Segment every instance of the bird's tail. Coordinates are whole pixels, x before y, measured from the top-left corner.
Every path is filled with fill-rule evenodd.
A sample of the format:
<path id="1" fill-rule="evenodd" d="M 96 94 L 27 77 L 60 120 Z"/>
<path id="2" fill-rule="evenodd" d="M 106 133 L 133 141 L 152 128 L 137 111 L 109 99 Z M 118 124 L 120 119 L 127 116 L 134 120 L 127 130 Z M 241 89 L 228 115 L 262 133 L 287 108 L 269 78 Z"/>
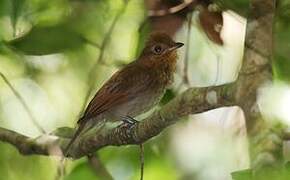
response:
<path id="1" fill-rule="evenodd" d="M 78 124 L 79 125 L 76 131 L 71 139 L 65 148 L 63 152 L 64 157 L 68 156 L 69 150 L 73 144 L 80 135 L 81 133 L 85 133 L 94 128 L 95 129 L 96 127 L 97 134 L 104 126 L 105 125 L 104 120 L 98 120 L 100 121 L 94 120 L 90 120 L 92 121 L 79 121 Z"/>
<path id="2" fill-rule="evenodd" d="M 73 136 L 69 143 L 67 145 L 63 153 L 65 158 L 68 154 L 70 148 L 80 134 L 84 128 L 86 123 L 82 122 L 84 123 L 79 123 L 79 126 Z"/>

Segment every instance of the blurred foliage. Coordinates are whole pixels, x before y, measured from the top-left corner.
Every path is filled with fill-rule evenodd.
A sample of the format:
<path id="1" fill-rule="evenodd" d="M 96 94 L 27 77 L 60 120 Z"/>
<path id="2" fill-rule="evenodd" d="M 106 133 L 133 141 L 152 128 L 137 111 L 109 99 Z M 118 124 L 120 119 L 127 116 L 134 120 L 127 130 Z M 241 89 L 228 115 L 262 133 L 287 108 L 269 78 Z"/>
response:
<path id="1" fill-rule="evenodd" d="M 96 174 L 90 165 L 86 162 L 81 162 L 83 163 L 80 163 L 75 167 L 74 168 L 70 173 L 70 174 L 65 177 L 65 180 L 78 180 L 82 179 L 91 180 L 96 180 L 100 179 Z"/>
<path id="2" fill-rule="evenodd" d="M 0 156 L 0 167 L 1 179 L 14 180 L 21 180 L 19 179 L 25 180 L 38 179 L 49 180 L 53 179 L 54 175 L 56 171 L 55 166 L 55 162 L 50 158 L 43 157 L 37 156 L 23 156 L 19 154 L 15 148 L 10 145 L 6 144 L 0 143 L 0 147 L 1 151 Z"/>
<path id="3" fill-rule="evenodd" d="M 246 16 L 248 12 L 249 6 L 249 0 L 234 0 L 236 1 L 228 0 L 212 0 L 217 4 L 223 9 L 229 9 L 234 11 L 244 16 Z"/>
<path id="4" fill-rule="evenodd" d="M 72 31 L 72 28 L 64 24 L 54 26 L 50 27 L 34 27 L 25 35 L 8 43 L 11 46 L 17 50 L 19 50 L 28 55 L 43 55 L 63 52 L 64 50 L 73 49 L 77 48 L 85 42 L 81 35 L 76 32 Z"/>
<path id="5" fill-rule="evenodd" d="M 251 180 L 253 175 L 252 176 L 252 171 L 251 169 L 247 169 L 245 170 L 244 170 L 233 172 L 231 174 L 233 180 L 243 180 L 248 179 L 246 180 Z"/>
<path id="6" fill-rule="evenodd" d="M 290 36 L 289 34 L 290 30 L 290 23 L 289 25 L 290 17 L 290 0 L 277 0 L 277 6 L 275 26 L 274 32 L 275 40 L 275 46 L 274 55 L 273 59 L 275 60 L 273 66 L 275 75 L 278 79 L 289 82 L 290 74 L 289 68 L 290 66 L 289 52 L 290 46 L 290 40 L 289 42 Z M 213 0 L 223 9 L 229 9 L 239 13 L 245 17 L 247 17 L 249 4 L 249 0 L 234 0 L 236 1 L 228 0 Z"/>
<path id="7" fill-rule="evenodd" d="M 290 62 L 289 55 L 290 43 L 289 38 L 290 38 L 289 34 L 290 30 L 290 23 L 289 25 L 290 15 L 286 18 L 282 16 L 281 20 L 276 22 L 275 25 L 275 29 L 274 34 L 276 42 L 275 44 L 274 55 L 273 60 L 274 58 L 274 73 L 277 77 L 277 78 L 281 80 L 290 82 L 290 70 L 289 72 Z M 279 6 L 278 10 L 283 11 L 283 7 Z M 288 5 L 289 6 L 290 4 L 290 0 Z"/>
<path id="8" fill-rule="evenodd" d="M 290 164 L 288 161 L 284 166 L 274 167 L 269 167 L 260 169 L 256 171 L 254 171 L 250 169 L 239 171 L 233 172 L 232 175 L 233 180 L 288 180 L 290 176 Z"/>
<path id="9" fill-rule="evenodd" d="M 121 66 L 133 60 L 140 54 L 151 28 L 147 20 L 143 1 L 137 0 L 130 0 L 128 6 L 118 21 L 110 36 L 102 62 L 95 62 L 100 52 L 99 47 L 102 43 L 105 35 L 115 17 L 125 4 L 123 0 L 8 0 L 0 0 L 0 72 L 6 75 L 30 106 L 33 113 L 41 125 L 49 132 L 61 126 L 72 126 L 81 112 L 81 107 L 88 88 L 88 75 L 93 65 L 97 63 L 92 81 L 95 82 L 94 90 L 98 89 L 109 76 Z M 56 172 L 57 161 L 53 157 L 33 156 L 21 156 L 14 147 L 0 142 L 0 175 L 8 180 L 53 179 Z M 166 130 L 162 135 L 155 138 L 145 145 L 145 179 L 155 180 L 164 179 L 168 180 L 183 179 L 182 168 L 177 166 L 169 147 L 169 134 Z M 290 15 L 289 10 L 290 0 L 280 0 L 275 27 L 275 43 L 274 68 L 275 78 L 289 83 L 290 77 L 290 60 L 289 56 L 290 42 Z M 139 179 L 139 151 L 138 146 L 129 146 L 127 147 L 108 147 L 98 152 L 101 159 L 115 178 L 119 180 Z M 0 126 L 31 136 L 36 136 L 40 133 L 31 123 L 24 110 L 4 82 L 0 79 Z M 91 179 L 99 178 L 83 158 L 70 164 L 66 180 Z M 231 9 L 246 17 L 250 0 L 215 0 L 224 9 Z M 260 170 L 261 178 L 269 177 L 273 178 L 289 176 L 289 162 L 285 167 L 272 170 Z M 233 173 L 232 175 L 235 180 L 254 178 L 251 170 Z M 169 89 L 162 100 L 161 105 L 165 104 L 177 95 L 174 89 Z"/>
<path id="10" fill-rule="evenodd" d="M 0 0 L 0 72 L 6 75 L 11 82 L 24 98 L 39 122 L 49 132 L 59 127 L 74 124 L 81 110 L 81 106 L 88 87 L 88 75 L 100 52 L 99 47 L 115 16 L 124 5 L 124 0 L 108 0 L 104 1 L 92 0 L 53 0 L 49 1 L 43 0 Z M 96 82 L 93 89 L 97 89 L 117 67 L 118 63 L 126 64 L 135 58 L 139 43 L 139 36 L 147 36 L 138 32 L 139 26 L 145 19 L 144 6 L 139 0 L 131 0 L 112 32 L 105 50 L 104 64 L 98 64 L 93 82 Z M 57 161 L 52 158 L 36 156 L 21 156 L 14 147 L 1 142 L 0 165 L 1 176 L 8 180 L 31 179 L 53 179 L 56 173 Z M 1 78 L 0 83 L 0 120 L 1 127 L 5 127 L 30 136 L 36 136 L 40 133 L 34 127 L 22 107 L 18 104 L 17 100 Z M 72 168 L 66 179 L 96 179 L 96 175 L 91 170 L 86 161 L 81 160 L 73 163 Z M 117 156 L 124 157 L 119 154 L 112 158 L 106 159 L 104 164 L 113 164 Z M 128 155 L 121 160 L 127 162 L 134 161 L 127 159 L 133 157 Z M 134 162 L 138 168 L 138 155 L 135 151 L 136 156 Z M 10 106 L 15 108 L 15 113 L 9 113 Z M 138 170 L 132 171 L 138 177 Z M 108 150 L 109 153 L 117 150 Z"/>
<path id="11" fill-rule="evenodd" d="M 168 150 L 168 138 L 167 133 L 169 132 L 165 132 L 161 135 L 146 143 L 144 147 L 144 158 L 145 166 L 144 168 L 145 172 L 144 179 L 162 179 L 173 180 L 178 179 L 179 174 L 175 166 Z M 139 179 L 140 173 L 139 150 L 139 146 L 130 146 L 126 147 L 108 147 L 99 151 L 98 153 L 102 161 L 106 162 L 107 169 L 114 174 L 118 174 L 118 177 L 114 176 L 115 179 Z"/>

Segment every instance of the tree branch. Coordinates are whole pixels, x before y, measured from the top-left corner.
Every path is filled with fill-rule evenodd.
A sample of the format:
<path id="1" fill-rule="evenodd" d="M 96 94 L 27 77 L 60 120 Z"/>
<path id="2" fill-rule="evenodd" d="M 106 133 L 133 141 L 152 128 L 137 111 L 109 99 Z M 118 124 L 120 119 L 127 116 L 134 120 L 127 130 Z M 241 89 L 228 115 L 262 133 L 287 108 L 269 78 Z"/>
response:
<path id="1" fill-rule="evenodd" d="M 273 47 L 273 29 L 275 9 L 276 4 L 275 0 L 250 0 L 250 13 L 248 19 L 245 43 L 244 60 L 238 79 L 235 84 L 235 100 L 239 106 L 243 109 L 245 115 L 248 134 L 250 138 L 250 150 L 252 166 L 254 168 L 268 164 L 274 164 L 273 159 L 276 163 L 279 159 L 276 152 L 282 149 L 270 138 L 273 137 L 271 127 L 269 127 L 263 118 L 259 109 L 257 102 L 258 89 L 267 83 L 272 81 L 272 68 L 271 63 Z M 264 147 L 265 143 L 273 145 L 270 147 Z M 263 138 L 260 137 L 264 134 Z"/>
<path id="2" fill-rule="evenodd" d="M 128 132 L 128 128 L 120 126 L 102 131 L 97 133 L 95 132 L 82 135 L 74 144 L 71 148 L 67 156 L 74 158 L 79 158 L 92 153 L 106 146 L 117 146 L 133 144 L 139 144 L 146 141 L 162 132 L 167 127 L 177 122 L 183 117 L 185 117 L 191 114 L 199 113 L 220 107 L 234 105 L 231 88 L 232 85 L 227 85 L 225 86 L 221 86 L 209 88 L 191 88 L 175 98 L 159 110 L 153 113 L 135 126 Z M 45 135 L 37 138 L 36 139 L 27 137 L 18 133 L 0 127 L 0 140 L 12 144 L 23 154 L 29 155 L 30 154 L 40 154 L 45 155 L 52 154 L 50 150 L 57 146 L 64 149 L 69 141 L 73 130 L 69 128 L 60 128 L 49 136 Z"/>
<path id="3" fill-rule="evenodd" d="M 187 29 L 186 42 L 184 62 L 183 73 L 184 73 L 183 76 L 183 83 L 188 86 L 190 85 L 189 79 L 188 76 L 188 71 L 189 55 L 190 46 L 191 32 L 192 34 L 191 30 L 192 22 L 193 12 L 190 12 L 188 15 L 187 19 L 188 19 Z"/>
<path id="4" fill-rule="evenodd" d="M 0 126 L 0 141 L 9 143 L 14 146 L 18 149 L 20 153 L 25 154 L 41 154 L 44 152 L 48 152 L 49 147 L 53 145 L 55 143 L 47 143 L 50 141 L 46 141 L 44 144 L 36 140 L 38 139 L 34 139 L 23 135 L 8 129 L 2 128 Z"/>

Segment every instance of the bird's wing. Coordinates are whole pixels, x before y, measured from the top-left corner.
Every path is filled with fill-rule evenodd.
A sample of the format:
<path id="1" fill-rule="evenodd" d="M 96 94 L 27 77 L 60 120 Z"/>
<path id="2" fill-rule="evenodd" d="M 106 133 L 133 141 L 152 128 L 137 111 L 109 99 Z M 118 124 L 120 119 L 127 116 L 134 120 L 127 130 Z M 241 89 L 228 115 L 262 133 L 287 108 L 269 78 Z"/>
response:
<path id="1" fill-rule="evenodd" d="M 89 104 L 82 118 L 77 122 L 80 123 L 89 119 L 96 117 L 102 113 L 117 105 L 124 103 L 137 96 L 138 92 L 145 91 L 148 87 L 150 83 L 150 76 L 142 69 L 134 67 L 136 66 L 130 67 L 132 66 L 127 66 L 126 68 L 114 74 L 103 86 L 96 94 Z"/>

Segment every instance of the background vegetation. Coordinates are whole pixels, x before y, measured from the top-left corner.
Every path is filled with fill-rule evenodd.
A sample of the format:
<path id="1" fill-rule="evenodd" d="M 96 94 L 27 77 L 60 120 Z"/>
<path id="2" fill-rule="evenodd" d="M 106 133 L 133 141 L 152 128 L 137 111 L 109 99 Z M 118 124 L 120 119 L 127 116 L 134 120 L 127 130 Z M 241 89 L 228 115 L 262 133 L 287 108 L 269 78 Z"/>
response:
<path id="1" fill-rule="evenodd" d="M 148 23 L 147 10 L 144 2 L 139 0 L 49 0 L 0 0 L 0 71 L 2 79 L 0 79 L 0 126 L 34 138 L 42 134 L 42 127 L 45 132 L 51 132 L 58 127 L 67 126 L 73 127 L 87 102 L 96 91 L 111 74 L 137 57 L 149 32 L 154 28 Z M 222 109 L 203 115 L 188 117 L 145 144 L 145 179 L 151 180 L 158 179 L 230 179 L 231 172 L 249 168 L 250 166 L 246 133 L 239 133 L 238 139 L 232 139 L 232 128 L 242 128 L 245 132 L 245 125 L 241 113 L 233 114 L 237 109 Z M 224 10 L 231 8 L 232 12 L 227 12 L 228 17 L 240 25 L 230 28 L 237 30 L 223 41 L 232 43 L 221 46 L 209 40 L 193 16 L 193 22 L 190 29 L 185 20 L 174 35 L 177 40 L 190 43 L 188 68 L 189 86 L 209 86 L 227 83 L 235 80 L 241 63 L 245 34 L 246 22 L 244 18 L 248 15 L 249 5 L 248 0 L 221 0 L 216 2 Z M 273 60 L 274 84 L 268 87 L 261 95 L 261 109 L 275 130 L 287 129 L 290 123 L 290 85 L 290 55 L 290 0 L 279 0 L 277 6 L 274 28 L 274 40 L 275 44 Z M 34 155 L 30 156 L 23 156 L 11 145 L 0 142 L 0 179 L 12 180 L 51 179 L 55 178 L 58 162 L 58 158 Z M 98 151 L 99 157 L 113 177 L 119 180 L 139 179 L 139 146 L 122 146 L 120 147 L 107 147 Z M 66 180 L 100 179 L 85 159 L 68 162 Z M 269 171 L 262 170 L 261 176 L 276 179 L 289 178 L 290 165 L 286 163 L 290 152 L 289 142 L 278 140 L 280 145 L 284 144 L 284 154 L 277 152 L 282 157 L 283 165 Z M 178 69 L 174 86 L 167 92 L 160 105 L 163 105 L 188 86 L 183 80 L 184 73 L 183 62 L 186 53 L 184 48 L 180 53 L 180 65 Z M 235 179 L 248 179 L 253 173 L 249 170 L 232 174 Z M 23 99 L 22 103 L 5 81 L 6 78 Z M 192 35 L 189 42 L 188 38 L 188 31 Z M 28 112 L 23 102 L 28 106 Z"/>

